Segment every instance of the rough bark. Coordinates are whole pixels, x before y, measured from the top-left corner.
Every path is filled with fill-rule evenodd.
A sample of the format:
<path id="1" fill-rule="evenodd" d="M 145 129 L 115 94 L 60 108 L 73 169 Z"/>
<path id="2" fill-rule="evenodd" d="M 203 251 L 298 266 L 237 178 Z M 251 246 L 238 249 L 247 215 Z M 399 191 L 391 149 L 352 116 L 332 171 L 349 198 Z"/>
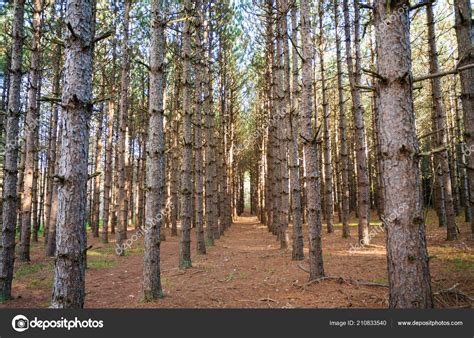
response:
<path id="1" fill-rule="evenodd" d="M 113 136 L 115 109 L 115 102 L 113 98 L 108 101 L 107 114 L 107 130 L 105 150 L 105 165 L 104 172 L 103 215 L 103 226 L 101 235 L 101 239 L 102 243 L 108 243 L 108 232 L 111 219 L 110 211 L 111 207 L 112 199 L 112 172 L 113 174 L 112 159 L 113 152 L 112 150 Z"/>
<path id="2" fill-rule="evenodd" d="M 451 178 L 448 156 L 448 152 L 445 148 L 445 150 L 437 154 L 434 162 L 436 166 L 435 170 L 438 180 L 442 180 L 443 197 L 440 201 L 440 208 L 443 208 L 446 216 L 447 234 L 447 239 L 452 240 L 457 239 L 457 231 L 454 206 L 453 201 Z M 433 120 L 432 127 L 435 132 L 434 137 L 433 135 L 435 148 L 447 145 L 448 141 L 446 133 L 446 114 L 442 96 L 441 80 L 439 77 L 431 78 L 432 104 L 433 113 L 432 111 Z M 438 55 L 436 43 L 435 27 L 433 11 L 433 5 L 429 2 L 426 6 L 428 33 L 429 51 L 430 67 L 430 73 L 434 74 L 439 72 Z"/>
<path id="3" fill-rule="evenodd" d="M 291 9 L 291 22 L 292 32 L 291 37 L 293 42 L 292 57 L 292 86 L 291 109 L 289 119 L 289 134 L 288 136 L 290 140 L 289 145 L 289 160 L 292 212 L 293 233 L 292 256 L 292 260 L 300 260 L 304 259 L 303 244 L 302 216 L 301 195 L 300 165 L 298 143 L 298 136 L 299 130 L 298 126 L 299 120 L 299 101 L 300 99 L 298 61 L 299 55 L 297 23 L 298 9 L 296 2 Z"/>
<path id="4" fill-rule="evenodd" d="M 97 117 L 97 132 L 95 142 L 94 167 L 93 174 L 96 175 L 93 180 L 93 192 L 92 219 L 91 228 L 93 237 L 97 238 L 99 237 L 100 215 L 100 207 L 102 169 L 102 156 L 103 144 L 102 140 L 103 132 L 103 125 L 104 105 L 105 104 L 101 103 Z M 101 96 L 104 97 L 105 95 L 105 91 L 104 74 L 102 74 Z"/>
<path id="5" fill-rule="evenodd" d="M 305 177 L 307 197 L 307 220 L 308 226 L 310 281 L 324 275 L 321 235 L 322 224 L 321 217 L 321 198 L 320 179 L 317 150 L 316 145 L 317 136 L 312 123 L 313 107 L 312 86 L 313 43 L 311 38 L 308 0 L 301 0 L 301 6 L 300 10 L 301 22 L 302 60 L 302 80 L 301 113 L 300 124 L 301 122 L 301 135 L 305 160 Z"/>
<path id="6" fill-rule="evenodd" d="M 164 147 L 165 147 L 163 93 L 165 77 L 164 72 L 165 39 L 164 32 L 165 28 L 164 11 L 164 0 L 153 0 L 151 6 L 151 42 L 150 49 L 150 87 L 149 110 L 150 117 L 148 133 L 147 150 L 146 206 L 145 240 L 143 287 L 144 299 L 148 301 L 154 300 L 162 296 L 160 273 L 160 234 L 163 217 L 161 208 L 163 196 L 165 160 Z"/>
<path id="7" fill-rule="evenodd" d="M 65 51 L 64 84 L 62 94 L 62 102 L 64 121 L 58 173 L 59 186 L 58 193 L 57 242 L 53 291 L 51 307 L 56 308 L 83 308 L 85 298 L 85 279 L 86 235 L 85 228 L 86 218 L 88 163 L 89 121 L 92 113 L 92 64 L 93 30 L 94 25 L 92 11 L 93 6 L 90 0 L 70 0 L 66 6 L 66 15 L 65 19 L 68 30 L 65 37 Z"/>
<path id="8" fill-rule="evenodd" d="M 123 22 L 122 59 L 121 78 L 120 101 L 120 106 L 119 129 L 117 145 L 118 157 L 118 209 L 117 211 L 118 217 L 116 237 L 117 246 L 123 249 L 116 252 L 120 255 L 125 255 L 123 243 L 127 236 L 128 214 L 127 182 L 128 178 L 128 155 L 127 146 L 128 140 L 127 136 L 128 130 L 128 90 L 130 79 L 129 48 L 128 44 L 129 36 L 129 25 L 131 0 L 125 0 L 125 4 Z"/>
<path id="9" fill-rule="evenodd" d="M 21 202 L 21 209 L 22 217 L 20 253 L 19 257 L 20 261 L 25 262 L 30 261 L 30 244 L 32 224 L 32 200 L 35 180 L 34 180 L 37 151 L 37 142 L 39 118 L 38 88 L 40 83 L 41 45 L 42 21 L 42 2 L 38 0 L 33 1 L 33 33 L 31 51 L 29 82 L 27 112 L 25 120 L 25 136 L 26 140 L 25 149 L 25 164 L 23 186 L 23 194 Z"/>
<path id="10" fill-rule="evenodd" d="M 48 234 L 46 246 L 46 256 L 54 257 L 56 253 L 56 245 L 57 223 L 58 199 L 58 194 L 59 182 L 57 178 L 57 174 L 59 170 L 59 157 L 57 153 L 59 152 L 61 148 L 63 128 L 63 122 L 62 120 L 58 127 L 59 131 L 58 138 L 58 142 L 54 139 L 55 146 L 56 148 L 54 152 L 54 161 L 52 164 L 51 178 L 53 181 L 52 185 L 50 214 L 50 221 L 48 229 Z"/>
<path id="11" fill-rule="evenodd" d="M 350 230 L 348 220 L 350 212 L 349 207 L 349 171 L 347 137 L 347 123 L 344 104 L 344 96 L 341 51 L 341 42 L 338 23 L 339 23 L 339 0 L 334 0 L 334 15 L 335 29 L 336 51 L 337 82 L 338 94 L 339 124 L 339 136 L 340 148 L 339 152 L 341 176 L 341 209 L 342 237 L 346 238 L 350 237 Z"/>
<path id="12" fill-rule="evenodd" d="M 333 192 L 333 176 L 332 155 L 332 151 L 330 135 L 331 130 L 330 121 L 330 111 L 329 106 L 326 80 L 325 57 L 325 52 L 324 29 L 323 22 L 324 14 L 322 6 L 324 1 L 320 0 L 319 3 L 319 40 L 318 44 L 319 50 L 320 72 L 322 88 L 322 104 L 323 108 L 322 110 L 324 150 L 324 177 L 325 181 L 324 188 L 325 200 L 324 198 L 325 206 L 325 217 L 327 224 L 327 232 L 330 233 L 334 232 L 333 217 L 334 213 Z"/>
<path id="13" fill-rule="evenodd" d="M 195 39 L 195 67 L 196 71 L 195 86 L 194 111 L 193 115 L 194 123 L 194 185 L 195 217 L 196 245 L 197 253 L 202 254 L 206 253 L 204 230 L 203 191 L 203 152 L 202 123 L 202 116 L 203 104 L 202 100 L 203 92 L 203 84 L 204 68 L 202 58 L 206 57 L 203 51 L 202 35 L 203 31 L 202 27 L 203 21 L 202 2 L 199 0 L 195 2 L 195 13 L 196 17 L 194 21 Z"/>
<path id="14" fill-rule="evenodd" d="M 183 156 L 181 172 L 181 236 L 179 248 L 179 268 L 187 268 L 191 266 L 191 253 L 190 244 L 191 242 L 190 235 L 192 219 L 192 195 L 193 191 L 192 174 L 192 144 L 193 140 L 192 133 L 192 105 L 191 60 L 192 56 L 191 47 L 191 33 L 189 20 L 186 20 L 183 25 L 183 72 L 182 76 L 183 94 Z M 185 0 L 184 5 L 185 17 L 192 17 L 192 6 L 190 0 Z"/>
<path id="15" fill-rule="evenodd" d="M 9 93 L 7 109 L 6 136 L 6 141 L 3 174 L 2 209 L 2 226 L 0 246 L 0 300 L 11 299 L 11 289 L 15 256 L 15 234 L 16 228 L 18 197 L 17 199 L 18 149 L 19 120 L 21 112 L 20 95 L 22 74 L 21 69 L 23 51 L 24 17 L 24 0 L 14 0 L 14 16 L 12 32 L 11 65 L 9 77 Z"/>
<path id="16" fill-rule="evenodd" d="M 418 167 L 418 141 L 416 135 L 412 90 L 411 58 L 408 9 L 410 4 L 407 0 L 394 1 L 388 6 L 385 0 L 378 0 L 374 2 L 377 52 L 377 72 L 384 79 L 377 82 L 376 89 L 379 97 L 380 109 L 380 129 L 379 140 L 382 153 L 382 175 L 385 206 L 385 225 L 387 233 L 387 261 L 389 277 L 389 304 L 391 308 L 429 308 L 433 307 L 423 213 L 420 173 Z M 391 23 L 387 28 L 384 21 L 390 16 Z M 390 15 L 396 12 L 400 15 Z"/>
<path id="17" fill-rule="evenodd" d="M 461 84 L 461 99 L 464 116 L 464 124 L 465 148 L 467 174 L 469 185 L 469 191 L 471 210 L 474 209 L 474 67 L 460 72 Z M 455 26 L 458 48 L 458 67 L 474 63 L 474 37 L 472 17 L 472 6 L 470 0 L 454 0 L 455 18 Z M 471 224 L 471 231 L 474 236 L 474 217 L 472 217 Z"/>
<path id="18" fill-rule="evenodd" d="M 278 90 L 279 110 L 277 110 L 278 118 L 279 152 L 280 182 L 279 198 L 281 199 L 279 211 L 280 223 L 279 235 L 280 243 L 280 248 L 284 249 L 287 248 L 289 241 L 288 220 L 289 200 L 288 155 L 287 157 L 289 142 L 288 134 L 289 132 L 290 86 L 289 88 L 290 80 L 289 50 L 288 41 L 287 16 L 288 6 L 287 0 L 278 0 L 279 19 L 277 25 L 277 53 L 276 57 L 278 68 L 277 86 Z"/>
<path id="19" fill-rule="evenodd" d="M 364 110 L 361 102 L 360 91 L 357 87 L 360 83 L 361 70 L 360 61 L 360 38 L 359 5 L 358 0 L 354 0 L 354 7 L 355 17 L 353 25 L 354 27 L 355 53 L 355 59 L 353 61 L 351 41 L 351 25 L 349 17 L 349 11 L 348 0 L 343 0 L 346 55 L 346 59 L 351 90 L 354 134 L 354 143 L 356 155 L 355 158 L 357 170 L 357 207 L 359 222 L 358 226 L 359 242 L 364 245 L 369 244 L 370 240 L 369 235 L 369 185 L 367 163 L 367 150 L 365 134 L 364 114 Z"/>
<path id="20" fill-rule="evenodd" d="M 212 96 L 213 91 L 212 74 L 212 32 L 210 20 L 210 12 L 205 31 L 204 47 L 206 48 L 205 56 L 206 62 L 203 79 L 203 109 L 205 116 L 205 158 L 206 162 L 205 181 L 205 193 L 206 221 L 207 225 L 206 232 L 207 239 L 212 246 L 218 233 L 217 206 L 218 191 L 217 193 L 216 149 L 215 139 L 214 135 L 215 121 Z M 205 8 L 208 2 L 205 1 Z"/>

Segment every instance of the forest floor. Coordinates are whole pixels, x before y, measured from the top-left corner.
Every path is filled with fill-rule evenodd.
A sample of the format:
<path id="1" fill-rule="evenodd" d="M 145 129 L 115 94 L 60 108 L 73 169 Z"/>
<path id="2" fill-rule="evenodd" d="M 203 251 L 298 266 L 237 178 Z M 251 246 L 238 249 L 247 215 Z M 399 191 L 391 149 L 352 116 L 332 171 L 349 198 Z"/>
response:
<path id="1" fill-rule="evenodd" d="M 89 235 L 88 266 L 86 278 L 86 308 L 93 308 L 352 308 L 383 308 L 388 306 L 388 288 L 381 286 L 363 285 L 356 282 L 361 281 L 379 284 L 387 284 L 387 275 L 384 233 L 379 231 L 372 241 L 371 246 L 351 252 L 349 248 L 357 243 L 357 221 L 353 217 L 351 225 L 352 238 L 342 239 L 340 224 L 336 224 L 334 233 L 328 234 L 323 230 L 323 247 L 326 276 L 344 277 L 339 279 L 330 279 L 308 284 L 307 261 L 297 262 L 291 260 L 291 249 L 281 250 L 275 237 L 254 217 L 239 217 L 229 230 L 212 246 L 207 246 L 207 255 L 197 255 L 193 246 L 192 269 L 177 270 L 179 237 L 172 237 L 169 229 L 165 229 L 166 239 L 161 245 L 162 279 L 164 298 L 153 303 L 143 303 L 140 299 L 143 259 L 143 240 L 135 241 L 124 257 L 116 257 L 115 252 L 115 239 L 105 246 Z M 436 307 L 472 307 L 474 295 L 474 245 L 468 224 L 459 221 L 461 235 L 459 241 L 445 242 L 446 230 L 435 225 L 434 216 L 430 215 L 428 219 L 427 236 L 433 292 L 443 291 L 435 295 Z M 49 307 L 53 275 L 53 259 L 44 257 L 43 242 L 32 243 L 32 261 L 28 263 L 15 262 L 14 299 L 0 305 L 0 308 L 38 308 Z M 136 231 L 129 228 L 129 238 Z M 305 228 L 305 245 L 307 236 Z M 376 227 L 381 223 L 374 223 Z"/>

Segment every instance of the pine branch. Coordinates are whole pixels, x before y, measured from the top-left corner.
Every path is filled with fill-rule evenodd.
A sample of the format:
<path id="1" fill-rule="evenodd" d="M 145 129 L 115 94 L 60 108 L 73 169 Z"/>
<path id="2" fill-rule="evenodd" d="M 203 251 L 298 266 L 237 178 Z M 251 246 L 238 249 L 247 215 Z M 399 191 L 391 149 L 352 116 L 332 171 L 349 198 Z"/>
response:
<path id="1" fill-rule="evenodd" d="M 462 71 L 472 68 L 474 68 L 474 64 L 468 64 L 468 65 L 457 67 L 451 70 L 439 72 L 437 73 L 424 75 L 413 79 L 413 83 L 414 83 L 425 80 L 430 79 L 441 77 L 448 75 L 456 74 Z"/>

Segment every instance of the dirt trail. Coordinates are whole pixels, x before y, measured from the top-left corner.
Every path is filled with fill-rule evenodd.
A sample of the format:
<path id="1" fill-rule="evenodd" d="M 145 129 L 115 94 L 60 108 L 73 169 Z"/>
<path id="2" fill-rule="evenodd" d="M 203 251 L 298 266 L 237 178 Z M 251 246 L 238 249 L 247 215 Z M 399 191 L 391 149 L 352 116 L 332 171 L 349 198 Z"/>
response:
<path id="1" fill-rule="evenodd" d="M 385 289 L 370 287 L 357 287 L 350 285 L 341 285 L 336 281 L 326 281 L 317 285 L 305 286 L 309 275 L 300 269 L 296 262 L 291 261 L 291 250 L 280 250 L 278 240 L 254 217 L 240 217 L 237 221 L 213 247 L 208 247 L 207 255 L 193 255 L 193 268 L 183 271 L 177 270 L 178 239 L 167 236 L 167 240 L 162 243 L 162 281 L 165 294 L 165 298 L 153 304 L 142 304 L 139 300 L 142 268 L 141 255 L 135 255 L 120 263 L 117 267 L 99 274 L 89 274 L 87 288 L 89 292 L 87 299 L 87 307 L 180 307 L 191 308 L 214 307 L 283 307 L 287 308 L 300 307 L 346 307 L 354 305 L 351 299 L 355 297 L 360 299 L 356 306 L 385 306 Z M 330 249 L 337 256 L 325 255 L 327 269 L 337 268 L 338 253 Z M 367 265 L 366 259 L 362 258 L 353 271 L 357 275 L 358 267 L 362 268 Z M 326 237 L 339 237 L 336 233 Z"/>
<path id="2" fill-rule="evenodd" d="M 125 257 L 115 257 L 114 242 L 104 245 L 94 239 L 88 238 L 93 247 L 88 254 L 89 267 L 86 278 L 86 308 L 127 308 L 146 307 L 169 308 L 281 308 L 388 307 L 388 290 L 382 287 L 355 285 L 342 280 L 328 280 L 308 285 L 308 274 L 299 268 L 298 264 L 308 265 L 306 261 L 298 263 L 291 260 L 291 249 L 281 250 L 275 237 L 254 217 L 240 217 L 225 234 L 212 246 L 207 248 L 207 255 L 196 255 L 193 230 L 192 235 L 193 268 L 183 271 L 177 269 L 179 237 L 171 237 L 169 229 L 165 229 L 167 239 L 161 244 L 162 281 L 165 297 L 157 302 L 144 304 L 141 300 L 143 240 L 136 241 Z M 325 270 L 328 276 L 343 276 L 348 279 L 361 280 L 387 284 L 386 259 L 383 233 L 378 233 L 373 240 L 373 246 L 349 253 L 350 246 L 356 244 L 356 238 L 342 239 L 340 226 L 336 226 L 336 231 L 331 234 L 323 233 L 323 243 Z M 472 296 L 474 290 L 472 268 L 472 241 L 466 236 L 464 240 L 448 243 L 443 240 L 445 230 L 430 226 L 428 237 L 430 253 L 436 257 L 431 263 L 433 289 L 447 288 L 458 282 L 459 287 Z M 0 307 L 48 307 L 52 280 L 52 261 L 43 258 L 42 242 L 34 245 L 33 261 L 28 265 L 17 265 L 17 272 L 38 265 L 46 267 L 14 279 L 14 287 L 16 299 L 0 305 Z M 356 237 L 357 227 L 351 227 L 352 234 Z M 129 239 L 135 231 L 129 229 Z"/>

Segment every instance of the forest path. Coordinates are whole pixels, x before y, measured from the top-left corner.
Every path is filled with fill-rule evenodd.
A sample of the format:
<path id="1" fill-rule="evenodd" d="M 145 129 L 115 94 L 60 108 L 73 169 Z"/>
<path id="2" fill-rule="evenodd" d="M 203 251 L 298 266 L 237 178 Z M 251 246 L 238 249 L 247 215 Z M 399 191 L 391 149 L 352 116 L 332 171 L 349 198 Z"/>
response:
<path id="1" fill-rule="evenodd" d="M 172 237 L 169 228 L 164 229 L 166 240 L 161 243 L 161 263 L 164 298 L 152 303 L 143 303 L 140 299 L 143 276 L 143 238 L 133 242 L 123 258 L 115 255 L 115 237 L 111 235 L 109 244 L 103 244 L 89 233 L 88 244 L 92 245 L 92 249 L 88 250 L 88 268 L 86 272 L 86 308 L 279 308 L 388 307 L 388 293 L 386 288 L 350 284 L 332 279 L 308 285 L 308 274 L 297 266 L 301 264 L 307 267 L 307 261 L 297 262 L 291 260 L 291 248 L 281 251 L 278 241 L 256 217 L 239 217 L 214 246 L 207 247 L 207 255 L 196 255 L 195 231 L 192 231 L 192 268 L 183 271 L 178 269 L 179 236 Z M 328 235 L 324 229 L 322 235 L 325 271 L 327 275 L 381 283 L 387 283 L 387 272 L 384 234 L 378 232 L 373 241 L 374 246 L 362 249 L 350 254 L 349 248 L 357 243 L 356 218 L 351 221 L 352 238 L 343 239 L 340 224 L 336 224 L 334 233 Z M 461 241 L 445 242 L 445 229 L 438 227 L 434 221 L 428 228 L 427 238 L 429 246 L 429 254 L 434 257 L 430 262 L 433 290 L 447 289 L 457 283 L 461 290 L 474 297 L 474 281 L 472 273 L 472 250 L 474 242 L 469 236 L 469 224 L 460 222 L 463 236 Z M 54 259 L 44 257 L 44 244 L 42 240 L 38 243 L 32 243 L 32 263 L 15 262 L 14 300 L 0 304 L 0 308 L 17 308 L 48 307 L 50 303 Z M 307 258 L 307 230 L 304 226 L 305 254 Z M 130 239 L 136 231 L 130 228 L 128 234 Z"/>
<path id="2" fill-rule="evenodd" d="M 168 229 L 164 229 L 167 237 L 161 246 L 162 281 L 165 297 L 157 302 L 145 304 L 139 300 L 142 274 L 142 255 L 133 253 L 124 258 L 116 258 L 119 264 L 108 271 L 88 271 L 88 286 L 87 307 L 108 307 L 213 308 L 248 308 L 339 307 L 362 306 L 377 307 L 386 306 L 386 289 L 359 287 L 347 284 L 340 284 L 336 281 L 327 281 L 307 286 L 308 274 L 300 269 L 297 262 L 291 260 L 291 249 L 281 250 L 279 242 L 255 216 L 238 217 L 238 219 L 213 246 L 207 248 L 207 255 L 196 255 L 194 238 L 195 234 L 192 230 L 192 268 L 183 271 L 177 269 L 179 237 L 171 237 Z M 385 276 L 385 258 L 382 254 L 375 257 L 362 256 L 358 261 L 352 263 L 345 257 L 336 257 L 340 254 L 346 256 L 350 242 L 341 240 L 338 232 L 325 236 L 331 243 L 325 256 L 326 266 L 332 275 L 336 274 L 356 277 L 369 263 L 381 265 L 381 271 L 363 272 L 365 276 L 371 280 Z M 104 280 L 104 272 L 108 276 Z"/>

